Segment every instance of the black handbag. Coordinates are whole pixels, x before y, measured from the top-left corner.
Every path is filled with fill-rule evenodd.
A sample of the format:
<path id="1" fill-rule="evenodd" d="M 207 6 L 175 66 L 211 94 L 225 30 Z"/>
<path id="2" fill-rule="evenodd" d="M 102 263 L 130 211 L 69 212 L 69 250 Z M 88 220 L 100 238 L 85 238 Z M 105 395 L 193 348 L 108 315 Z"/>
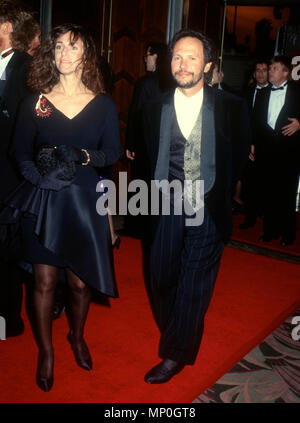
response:
<path id="1" fill-rule="evenodd" d="M 48 174 L 52 171 L 56 169 L 60 169 L 59 176 L 56 177 L 61 180 L 68 181 L 72 180 L 75 176 L 76 170 L 76 165 L 74 161 L 67 162 L 59 160 L 56 155 L 55 148 L 53 147 L 42 147 L 39 151 L 36 158 L 36 165 L 39 172 L 42 176 Z"/>

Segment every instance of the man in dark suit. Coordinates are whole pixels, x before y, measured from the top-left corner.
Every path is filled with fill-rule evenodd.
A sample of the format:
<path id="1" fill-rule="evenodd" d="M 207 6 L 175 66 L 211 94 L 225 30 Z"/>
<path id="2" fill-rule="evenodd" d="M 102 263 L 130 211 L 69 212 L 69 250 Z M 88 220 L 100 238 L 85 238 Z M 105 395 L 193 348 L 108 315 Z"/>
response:
<path id="1" fill-rule="evenodd" d="M 19 175 L 14 164 L 9 156 L 9 149 L 16 115 L 18 107 L 21 101 L 28 93 L 26 85 L 26 73 L 27 67 L 30 61 L 30 56 L 23 51 L 15 49 L 19 47 L 20 39 L 19 32 L 22 30 L 24 22 L 28 19 L 32 19 L 31 15 L 11 1 L 0 1 L 0 119 L 1 140 L 0 145 L 0 206 L 5 198 L 16 186 L 20 182 Z M 15 264 L 4 262 L 0 257 L 0 275 L 1 279 L 0 288 L 0 316 L 4 317 L 6 321 L 6 337 L 15 336 L 24 332 L 24 324 L 20 314 L 22 298 L 22 274 Z"/>
<path id="2" fill-rule="evenodd" d="M 164 360 L 145 374 L 145 381 L 150 384 L 167 382 L 186 365 L 192 365 L 195 361 L 202 337 L 205 316 L 212 294 L 224 245 L 231 235 L 231 198 L 232 188 L 239 176 L 250 149 L 250 127 L 246 103 L 241 99 L 229 93 L 209 87 L 203 81 L 210 82 L 215 59 L 215 54 L 210 41 L 201 33 L 190 30 L 183 30 L 176 34 L 170 45 L 172 59 L 171 68 L 177 87 L 163 101 L 146 106 L 144 113 L 144 130 L 152 165 L 152 178 L 158 182 L 164 180 L 171 182 L 177 181 L 182 187 L 187 180 L 193 183 L 180 195 L 169 195 L 171 205 L 178 206 L 178 201 L 184 204 L 184 212 L 179 214 L 171 208 L 171 214 L 161 213 L 155 223 L 153 244 L 151 254 L 151 290 L 150 299 L 154 315 L 161 333 L 159 356 Z M 199 192 L 199 180 L 204 180 L 204 211 L 197 196 Z M 164 197 L 164 189 L 160 194 Z"/>
<path id="3" fill-rule="evenodd" d="M 296 199 L 298 179 L 300 164 L 299 156 L 300 152 L 300 94 L 299 87 L 294 82 L 289 80 L 291 69 L 290 59 L 282 56 L 277 56 L 272 59 L 269 69 L 269 80 L 272 86 L 263 92 L 257 100 L 258 104 L 255 109 L 255 129 L 259 142 L 256 146 L 256 150 L 263 165 L 263 176 L 262 180 L 264 195 L 264 210 L 263 235 L 259 238 L 264 243 L 282 236 L 280 242 L 282 246 L 293 244 L 296 234 Z"/>
<path id="4" fill-rule="evenodd" d="M 157 42 L 151 41 L 146 48 L 146 52 L 143 57 L 145 65 L 146 74 L 137 81 L 135 85 L 132 99 L 129 110 L 127 124 L 125 150 L 127 159 L 131 161 L 131 180 L 138 179 L 145 180 L 149 180 L 149 160 L 141 126 L 141 114 L 144 104 L 152 100 L 156 100 L 161 98 L 163 92 L 167 90 L 169 81 L 166 74 L 166 67 L 167 45 Z M 132 216 L 128 215 L 126 219 L 126 228 L 130 234 L 143 239 L 148 238 L 148 226 L 146 216 Z"/>
<path id="5" fill-rule="evenodd" d="M 263 193 L 262 188 L 261 181 L 263 174 L 260 169 L 263 164 L 260 160 L 260 156 L 255 154 L 255 144 L 260 141 L 253 138 L 253 143 L 251 146 L 251 152 L 246 166 L 242 176 L 242 186 L 245 214 L 245 221 L 239 225 L 239 229 L 247 229 L 253 227 L 256 223 L 257 216 L 262 214 Z M 249 112 L 252 122 L 252 127 L 254 124 L 256 99 L 261 95 L 262 90 L 263 90 L 270 86 L 268 79 L 268 68 L 269 64 L 267 60 L 260 59 L 254 63 L 253 76 L 255 83 L 247 89 L 245 96 L 248 106 Z"/>
<path id="6" fill-rule="evenodd" d="M 144 166 L 143 161 L 145 153 L 145 147 L 141 141 L 142 131 L 140 125 L 141 120 L 140 117 L 143 105 L 150 100 L 160 98 L 164 88 L 165 79 L 164 70 L 167 53 L 167 47 L 165 44 L 157 42 L 151 42 L 147 45 L 145 54 L 143 57 L 146 71 L 146 75 L 142 77 L 136 82 L 128 116 L 126 136 L 126 143 L 125 148 L 126 152 L 126 156 L 129 160 L 134 161 L 136 157 L 141 167 L 140 172 L 144 172 Z M 137 152 L 141 154 L 143 158 L 139 158 L 139 154 L 136 155 Z"/>
<path id="7" fill-rule="evenodd" d="M 246 98 L 248 105 L 248 107 L 250 111 L 254 109 L 255 105 L 256 97 L 257 93 L 264 88 L 268 87 L 270 85 L 268 81 L 268 72 L 269 62 L 266 60 L 259 60 L 255 62 L 254 67 L 253 74 L 254 84 L 249 87 L 246 93 Z"/>

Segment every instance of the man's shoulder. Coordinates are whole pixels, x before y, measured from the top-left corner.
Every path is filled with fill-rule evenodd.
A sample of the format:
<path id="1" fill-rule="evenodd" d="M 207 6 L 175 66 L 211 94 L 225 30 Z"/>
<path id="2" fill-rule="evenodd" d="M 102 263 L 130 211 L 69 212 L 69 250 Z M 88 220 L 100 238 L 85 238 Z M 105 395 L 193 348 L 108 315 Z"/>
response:
<path id="1" fill-rule="evenodd" d="M 252 85 L 247 86 L 244 91 L 244 98 L 249 98 L 253 97 L 254 91 L 255 93 L 256 84 L 252 84 Z"/>
<path id="2" fill-rule="evenodd" d="M 11 60 L 12 64 L 12 65 L 16 66 L 27 65 L 31 62 L 32 58 L 31 56 L 24 51 L 19 50 L 15 50 L 14 54 Z"/>
<path id="3" fill-rule="evenodd" d="M 208 86 L 206 86 L 206 91 L 215 98 L 216 101 L 219 102 L 229 104 L 241 104 L 245 103 L 245 101 L 243 97 L 239 95 L 223 90 L 218 89 Z"/>
<path id="4" fill-rule="evenodd" d="M 148 100 L 144 107 L 148 109 L 160 109 L 166 104 L 172 104 L 174 97 L 174 89 L 168 91 L 161 93 L 162 94 L 158 97 L 155 97 L 151 99 Z"/>
<path id="5" fill-rule="evenodd" d="M 135 84 L 136 88 L 141 88 L 149 86 L 157 85 L 158 83 L 158 76 L 153 73 L 147 73 L 147 74 L 141 77 L 137 80 Z"/>
<path id="6" fill-rule="evenodd" d="M 36 107 L 38 99 L 39 99 L 40 93 L 36 92 L 28 92 L 22 99 L 20 102 L 20 108 L 24 110 L 32 110 Z"/>
<path id="7" fill-rule="evenodd" d="M 288 86 L 290 90 L 298 94 L 300 91 L 300 84 L 296 82 L 293 80 L 289 81 L 288 82 Z"/>
<path id="8" fill-rule="evenodd" d="M 15 80 L 15 78 L 20 79 L 24 78 L 28 70 L 28 67 L 32 59 L 32 57 L 25 52 L 16 50 L 12 58 L 8 64 L 8 71 L 11 75 L 10 79 Z"/>

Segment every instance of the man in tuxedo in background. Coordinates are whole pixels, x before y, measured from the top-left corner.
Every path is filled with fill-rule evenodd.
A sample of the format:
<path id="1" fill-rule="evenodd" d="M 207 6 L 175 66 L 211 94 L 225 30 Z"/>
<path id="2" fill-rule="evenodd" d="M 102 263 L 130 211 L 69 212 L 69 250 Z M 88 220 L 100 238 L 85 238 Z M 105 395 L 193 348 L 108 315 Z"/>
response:
<path id="1" fill-rule="evenodd" d="M 253 85 L 248 89 L 246 94 L 246 98 L 248 105 L 250 111 L 254 109 L 257 93 L 264 88 L 267 88 L 270 84 L 268 81 L 268 72 L 269 62 L 266 60 L 259 60 L 255 62 L 254 67 L 253 73 L 254 85 Z"/>
<path id="2" fill-rule="evenodd" d="M 142 77 L 136 82 L 132 99 L 129 111 L 126 135 L 126 144 L 125 146 L 126 156 L 129 160 L 134 161 L 136 157 L 136 152 L 140 153 L 142 157 L 140 158 L 137 154 L 137 159 L 141 168 L 139 171 L 142 175 L 145 168 L 144 157 L 145 159 L 145 146 L 141 139 L 142 135 L 141 122 L 141 111 L 144 104 L 150 100 L 160 98 L 165 89 L 164 83 L 166 82 L 164 73 L 167 54 L 167 47 L 165 44 L 153 41 L 148 44 L 146 48 L 146 52 L 143 57 L 145 65 L 146 75 Z"/>
<path id="3" fill-rule="evenodd" d="M 143 134 L 143 130 L 141 124 L 141 115 L 144 104 L 152 100 L 160 99 L 162 94 L 169 88 L 168 73 L 166 75 L 167 45 L 152 40 L 147 46 L 143 58 L 145 66 L 146 74 L 136 82 L 131 103 L 129 110 L 127 123 L 125 151 L 127 159 L 131 161 L 131 180 L 138 179 L 145 180 L 149 180 L 149 159 Z M 149 239 L 149 226 L 147 217 L 139 215 L 134 217 L 129 215 L 126 219 L 126 228 L 129 232 L 129 234 L 145 240 Z"/>
<path id="4" fill-rule="evenodd" d="M 269 69 L 268 78 L 272 86 L 263 91 L 257 100 L 254 114 L 255 122 L 255 136 L 259 141 L 256 146 L 256 150 L 263 165 L 263 175 L 261 179 L 264 195 L 264 207 L 263 234 L 259 240 L 263 242 L 268 242 L 281 236 L 280 245 L 285 246 L 293 244 L 296 234 L 296 199 L 298 179 L 300 164 L 300 95 L 299 86 L 289 79 L 291 71 L 291 63 L 289 58 L 282 56 L 275 56 L 271 61 Z"/>
<path id="5" fill-rule="evenodd" d="M 259 155 L 255 154 L 255 146 L 259 140 L 256 140 L 253 136 L 253 143 L 251 146 L 251 152 L 249 156 L 249 159 L 242 176 L 243 198 L 244 202 L 245 216 L 244 222 L 239 225 L 239 228 L 244 230 L 253 227 L 256 223 L 257 216 L 262 214 L 263 193 L 261 187 L 261 179 L 263 175 L 261 171 L 262 163 Z M 267 60 L 260 59 L 254 63 L 253 78 L 255 83 L 247 89 L 245 97 L 247 102 L 252 124 L 252 128 L 255 123 L 253 122 L 255 114 L 254 112 L 257 98 L 261 95 L 262 90 L 263 90 L 270 86 L 268 79 L 268 70 L 269 64 Z"/>
<path id="6" fill-rule="evenodd" d="M 155 224 L 151 256 L 151 290 L 150 297 L 153 313 L 161 333 L 159 356 L 163 360 L 145 375 L 145 381 L 151 384 L 167 382 L 186 365 L 193 365 L 199 349 L 204 327 L 204 319 L 213 291 L 223 249 L 231 234 L 231 197 L 232 189 L 239 176 L 250 150 L 250 126 L 246 104 L 244 100 L 224 91 L 215 89 L 205 84 L 210 82 L 215 60 L 215 52 L 210 41 L 201 33 L 191 30 L 183 30 L 176 34 L 170 44 L 171 60 L 171 69 L 177 88 L 167 95 L 162 101 L 146 105 L 143 116 L 143 126 L 151 160 L 152 178 L 156 180 L 179 181 L 183 186 L 186 179 L 193 182 L 192 190 L 184 191 L 184 196 L 170 198 L 173 204 L 179 199 L 183 203 L 188 202 L 197 215 L 199 211 L 195 202 L 195 181 L 204 180 L 204 213 L 203 222 L 194 221 L 194 226 L 189 226 L 186 213 L 176 214 L 171 207 L 171 215 L 160 214 Z"/>
<path id="7" fill-rule="evenodd" d="M 6 197 L 16 186 L 21 181 L 15 165 L 9 155 L 9 151 L 13 129 L 18 107 L 22 99 L 28 94 L 28 90 L 26 86 L 26 74 L 28 65 L 30 61 L 30 56 L 24 51 L 22 51 L 23 46 L 21 42 L 23 25 L 28 20 L 33 17 L 17 3 L 10 1 L 0 0 L 0 129 L 1 133 L 0 150 L 0 207 Z M 22 334 L 24 330 L 24 324 L 20 314 L 21 310 L 22 296 L 22 272 L 13 262 L 5 262 L 0 257 L 0 316 L 4 317 L 6 321 L 6 336 L 16 336 Z"/>

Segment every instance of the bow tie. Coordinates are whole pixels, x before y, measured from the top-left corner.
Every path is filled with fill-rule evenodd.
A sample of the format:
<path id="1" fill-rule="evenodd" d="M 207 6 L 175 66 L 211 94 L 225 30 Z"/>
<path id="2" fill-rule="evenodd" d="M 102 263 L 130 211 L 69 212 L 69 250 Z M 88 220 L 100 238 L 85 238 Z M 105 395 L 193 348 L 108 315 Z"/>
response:
<path id="1" fill-rule="evenodd" d="M 2 60 L 3 59 L 13 53 L 13 51 L 15 50 L 11 49 L 7 51 L 1 55 Z"/>
<path id="2" fill-rule="evenodd" d="M 272 91 L 283 90 L 284 88 L 287 84 L 287 81 L 283 86 L 276 88 L 277 87 L 272 87 L 271 89 Z"/>

